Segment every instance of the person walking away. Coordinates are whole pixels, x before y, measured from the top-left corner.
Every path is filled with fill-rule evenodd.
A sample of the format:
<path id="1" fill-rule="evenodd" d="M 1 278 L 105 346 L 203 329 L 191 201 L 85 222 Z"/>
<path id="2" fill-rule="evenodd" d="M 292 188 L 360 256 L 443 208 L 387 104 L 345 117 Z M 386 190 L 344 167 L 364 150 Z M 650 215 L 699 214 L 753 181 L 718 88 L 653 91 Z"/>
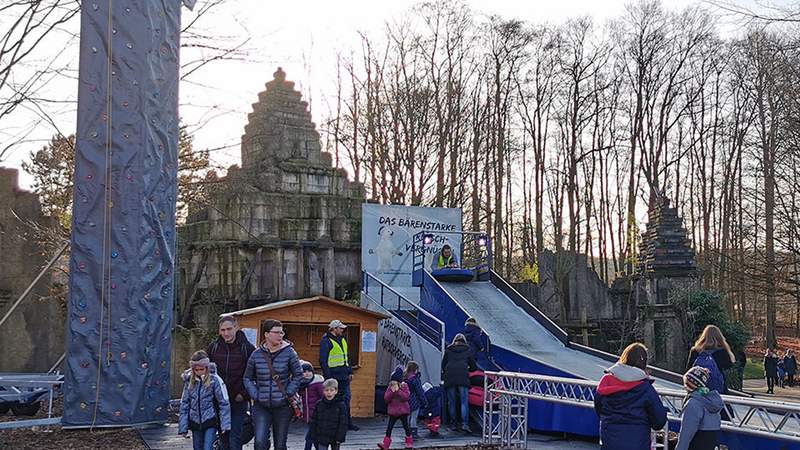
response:
<path id="1" fill-rule="evenodd" d="M 688 359 L 687 370 L 692 367 L 699 366 L 709 369 L 710 373 L 710 377 L 708 383 L 708 388 L 716 391 L 723 395 L 728 393 L 728 387 L 725 375 L 725 371 L 731 368 L 736 361 L 732 351 L 724 336 L 718 327 L 714 325 L 708 325 L 704 329 L 692 348 Z"/>
<path id="2" fill-rule="evenodd" d="M 784 357 L 784 366 L 786 373 L 787 378 L 786 382 L 789 387 L 794 387 L 794 378 L 797 372 L 797 361 L 793 350 L 787 349 L 786 353 Z"/>
<path id="3" fill-rule="evenodd" d="M 645 373 L 648 357 L 647 347 L 639 343 L 633 343 L 625 349 L 616 364 L 606 370 L 598 385 L 594 403 L 596 412 L 600 419 L 601 450 L 643 450 L 650 449 L 651 439 L 651 430 L 662 429 L 667 421 L 667 412 L 653 386 L 653 380 Z"/>
<path id="4" fill-rule="evenodd" d="M 322 376 L 315 374 L 311 363 L 301 360 L 301 367 L 303 371 L 303 378 L 306 385 L 300 387 L 300 394 L 303 406 L 303 419 L 305 423 L 309 424 L 305 440 L 305 450 L 312 450 L 314 444 L 311 433 L 311 421 L 318 401 L 322 399 L 324 395 L 324 380 Z"/>
<path id="5" fill-rule="evenodd" d="M 412 434 L 415 439 L 418 438 L 418 420 L 420 409 L 427 408 L 427 400 L 420 380 L 419 367 L 418 363 L 414 361 L 409 361 L 406 365 L 404 373 L 404 380 L 409 387 L 410 394 L 409 401 L 410 409 L 409 422 Z"/>
<path id="6" fill-rule="evenodd" d="M 440 386 L 434 386 L 426 381 L 423 386 L 427 403 L 427 407 L 420 409 L 420 416 L 426 425 L 430 433 L 430 438 L 436 438 L 440 437 L 439 433 L 439 429 L 441 425 L 441 417 L 442 407 L 441 403 L 442 399 L 442 390 Z"/>
<path id="7" fill-rule="evenodd" d="M 784 388 L 785 371 L 784 362 L 784 357 L 780 356 L 780 352 L 777 352 L 776 356 L 778 360 L 777 365 L 777 384 L 780 388 Z"/>
<path id="8" fill-rule="evenodd" d="M 747 357 L 744 348 L 740 348 L 739 350 L 735 352 L 736 362 L 737 374 L 739 378 L 739 389 L 742 389 L 744 386 L 744 374 L 747 363 Z"/>
<path id="9" fill-rule="evenodd" d="M 208 346 L 207 351 L 210 361 L 216 365 L 218 374 L 225 384 L 230 403 L 231 417 L 231 427 L 229 432 L 221 435 L 219 441 L 221 450 L 241 450 L 243 443 L 243 428 L 249 409 L 249 397 L 244 387 L 243 380 L 244 372 L 249 358 L 255 348 L 240 329 L 236 317 L 227 315 L 220 318 L 218 322 L 218 337 Z"/>
<path id="10" fill-rule="evenodd" d="M 190 369 L 183 373 L 184 385 L 180 404 L 179 433 L 188 438 L 190 429 L 194 450 L 211 450 L 218 432 L 223 433 L 229 430 L 231 425 L 230 407 L 225 385 L 220 377 L 215 374 L 216 367 L 210 360 L 206 352 L 197 350 L 192 356 L 190 362 Z"/>
<path id="11" fill-rule="evenodd" d="M 710 376 L 710 371 L 703 367 L 696 366 L 688 370 L 684 376 L 684 386 L 688 393 L 684 400 L 681 426 L 676 450 L 715 450 L 719 442 L 719 432 L 721 428 L 721 412 L 724 408 L 724 404 L 718 392 L 708 388 L 706 384 Z"/>
<path id="12" fill-rule="evenodd" d="M 338 394 L 342 399 L 346 407 L 348 420 L 348 430 L 352 430 L 357 431 L 359 428 L 353 424 L 351 414 L 350 404 L 351 402 L 351 393 L 350 384 L 353 378 L 353 371 L 349 361 L 348 344 L 344 334 L 347 327 L 344 323 L 339 320 L 334 320 L 330 322 L 328 331 L 322 338 L 320 344 L 320 365 L 325 379 L 333 378 L 337 380 L 338 384 Z"/>
<path id="13" fill-rule="evenodd" d="M 378 447 L 383 450 L 389 449 L 392 441 L 391 437 L 393 429 L 397 421 L 401 421 L 405 434 L 404 448 L 408 449 L 413 448 L 413 438 L 411 432 L 409 421 L 410 408 L 409 399 L 411 394 L 407 383 L 403 382 L 403 369 L 399 365 L 392 374 L 390 379 L 390 383 L 384 394 L 384 399 L 387 406 L 387 412 L 389 417 L 386 434 L 382 442 L 378 443 Z"/>
<path id="14" fill-rule="evenodd" d="M 460 333 L 455 335 L 451 344 L 445 350 L 442 362 L 442 378 L 446 393 L 450 423 L 452 429 L 469 433 L 469 418 L 468 390 L 470 386 L 469 373 L 477 369 L 474 358 L 464 335 Z"/>
<path id="15" fill-rule="evenodd" d="M 481 353 L 488 349 L 488 337 L 478 324 L 476 318 L 471 317 L 466 320 L 462 333 L 465 337 L 469 346 L 473 356 L 477 361 Z"/>
<path id="16" fill-rule="evenodd" d="M 765 375 L 766 380 L 767 384 L 767 394 L 774 394 L 774 387 L 778 374 L 778 359 L 774 350 L 772 349 L 768 349 L 765 355 L 763 363 L 764 363 Z"/>
<path id="17" fill-rule="evenodd" d="M 298 391 L 302 380 L 302 370 L 298 356 L 291 343 L 285 340 L 282 322 L 269 318 L 263 322 L 261 328 L 263 342 L 250 356 L 244 373 L 244 384 L 248 394 L 253 400 L 253 420 L 255 435 L 254 450 L 268 450 L 270 446 L 270 428 L 275 450 L 285 450 L 289 427 L 293 414 L 293 409 L 290 405 L 290 401 Z"/>
<path id="18" fill-rule="evenodd" d="M 339 450 L 340 446 L 346 439 L 347 427 L 347 420 L 346 411 L 343 400 L 337 395 L 338 391 L 338 382 L 334 379 L 328 379 L 323 382 L 323 396 L 316 404 L 311 419 L 310 426 L 311 436 L 317 450 Z"/>

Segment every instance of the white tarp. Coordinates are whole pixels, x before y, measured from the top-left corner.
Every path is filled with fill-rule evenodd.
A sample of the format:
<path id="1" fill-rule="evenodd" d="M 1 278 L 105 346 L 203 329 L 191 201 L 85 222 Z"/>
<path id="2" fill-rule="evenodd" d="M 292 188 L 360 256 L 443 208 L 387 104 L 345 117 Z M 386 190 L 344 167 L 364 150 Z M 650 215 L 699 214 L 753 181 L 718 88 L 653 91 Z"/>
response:
<path id="1" fill-rule="evenodd" d="M 376 377 L 376 384 L 382 386 L 388 385 L 391 373 L 398 364 L 404 366 L 409 361 L 416 361 L 420 367 L 421 381 L 439 385 L 441 376 L 441 361 L 442 355 L 438 348 L 417 334 L 398 318 L 393 316 L 380 322 L 377 334 Z M 392 315 L 362 292 L 361 306 L 368 309 Z"/>
<path id="2" fill-rule="evenodd" d="M 409 286 L 411 282 L 411 274 L 413 266 L 413 236 L 422 231 L 430 231 L 434 238 L 433 243 L 426 246 L 425 267 L 430 267 L 433 257 L 439 253 L 443 245 L 448 244 L 453 248 L 454 255 L 460 255 L 461 239 L 460 234 L 447 234 L 462 231 L 462 211 L 456 208 L 432 208 L 397 205 L 362 204 L 362 269 L 376 276 L 391 286 Z"/>

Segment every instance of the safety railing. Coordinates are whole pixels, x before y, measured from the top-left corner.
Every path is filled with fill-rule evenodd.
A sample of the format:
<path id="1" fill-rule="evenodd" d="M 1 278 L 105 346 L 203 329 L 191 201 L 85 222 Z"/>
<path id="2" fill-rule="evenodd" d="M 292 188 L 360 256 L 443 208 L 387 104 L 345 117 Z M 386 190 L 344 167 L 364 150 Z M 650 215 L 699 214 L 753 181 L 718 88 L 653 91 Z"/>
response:
<path id="1" fill-rule="evenodd" d="M 584 380 L 553 377 L 541 375 L 510 372 L 487 372 L 485 377 L 483 435 L 483 443 L 518 448 L 527 448 L 528 400 L 536 400 L 578 407 L 593 408 L 597 382 Z M 731 419 L 722 423 L 722 430 L 773 440 L 780 440 L 800 443 L 800 404 L 787 402 L 758 400 L 738 397 L 721 396 Z M 682 391 L 657 388 L 657 392 L 668 412 L 669 422 L 680 422 L 686 393 Z M 665 441 L 669 435 L 666 425 L 661 435 Z M 653 448 L 666 448 L 664 443 L 657 443 Z"/>
<path id="2" fill-rule="evenodd" d="M 363 291 L 372 299 L 412 329 L 419 335 L 432 344 L 439 350 L 443 350 L 444 325 L 436 318 L 414 304 L 374 275 L 364 271 L 362 275 L 362 281 Z"/>

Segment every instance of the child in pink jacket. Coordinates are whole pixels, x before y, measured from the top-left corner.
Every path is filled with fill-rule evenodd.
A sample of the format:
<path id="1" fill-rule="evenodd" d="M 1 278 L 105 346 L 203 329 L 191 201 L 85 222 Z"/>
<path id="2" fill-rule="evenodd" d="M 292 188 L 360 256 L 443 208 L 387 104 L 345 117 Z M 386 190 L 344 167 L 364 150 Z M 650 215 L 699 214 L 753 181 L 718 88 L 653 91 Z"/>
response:
<path id="1" fill-rule="evenodd" d="M 405 449 L 413 448 L 413 439 L 409 423 L 410 407 L 409 401 L 410 395 L 410 391 L 408 386 L 403 380 L 403 368 L 398 366 L 392 374 L 390 383 L 384 394 L 384 399 L 386 403 L 389 418 L 386 435 L 382 443 L 377 444 L 379 448 L 385 450 L 389 449 L 392 441 L 391 436 L 394 426 L 399 419 L 402 423 L 405 433 Z"/>

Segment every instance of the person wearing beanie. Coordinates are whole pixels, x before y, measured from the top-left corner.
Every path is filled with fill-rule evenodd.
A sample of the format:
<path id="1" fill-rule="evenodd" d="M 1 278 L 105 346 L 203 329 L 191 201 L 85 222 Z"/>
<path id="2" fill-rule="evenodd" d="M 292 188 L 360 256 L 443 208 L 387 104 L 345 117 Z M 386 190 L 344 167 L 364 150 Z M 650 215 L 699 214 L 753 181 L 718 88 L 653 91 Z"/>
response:
<path id="1" fill-rule="evenodd" d="M 420 410 L 427 407 L 427 401 L 420 378 L 420 369 L 418 363 L 414 361 L 409 361 L 406 365 L 404 373 L 404 380 L 409 387 L 410 393 L 409 403 L 411 411 L 409 418 L 410 425 L 413 437 L 418 439 L 418 419 L 420 414 Z"/>
<path id="2" fill-rule="evenodd" d="M 721 414 L 724 404 L 719 393 L 714 390 L 710 390 L 707 386 L 710 376 L 710 372 L 707 368 L 696 366 L 689 369 L 683 377 L 684 386 L 687 391 L 687 395 L 684 401 L 682 421 L 680 430 L 679 439 L 676 450 L 714 450 L 719 442 L 719 432 L 721 428 Z"/>
<path id="3" fill-rule="evenodd" d="M 301 381 L 299 393 L 302 401 L 303 409 L 303 419 L 305 423 L 310 424 L 312 418 L 318 402 L 323 398 L 324 394 L 323 384 L 324 380 L 322 376 L 315 373 L 312 364 L 307 361 L 301 360 L 300 362 L 303 373 L 303 381 Z M 314 443 L 311 434 L 311 429 L 310 425 L 306 433 L 305 444 L 305 450 L 312 450 Z"/>
<path id="4" fill-rule="evenodd" d="M 391 375 L 390 379 L 390 383 L 384 394 L 384 399 L 387 406 L 387 411 L 389 417 L 386 434 L 382 442 L 378 443 L 378 447 L 383 450 L 389 449 L 392 441 L 391 437 L 394 426 L 399 419 L 402 423 L 405 433 L 405 448 L 409 449 L 413 447 L 413 439 L 409 422 L 409 416 L 411 411 L 409 402 L 410 392 L 408 385 L 403 381 L 404 371 L 402 366 L 398 366 Z"/>
<path id="5" fill-rule="evenodd" d="M 439 385 L 434 387 L 431 383 L 426 382 L 422 386 L 426 400 L 427 406 L 420 409 L 419 416 L 430 432 L 430 437 L 435 438 L 440 437 L 439 433 L 439 429 L 441 425 L 442 399 L 442 389 Z"/>

